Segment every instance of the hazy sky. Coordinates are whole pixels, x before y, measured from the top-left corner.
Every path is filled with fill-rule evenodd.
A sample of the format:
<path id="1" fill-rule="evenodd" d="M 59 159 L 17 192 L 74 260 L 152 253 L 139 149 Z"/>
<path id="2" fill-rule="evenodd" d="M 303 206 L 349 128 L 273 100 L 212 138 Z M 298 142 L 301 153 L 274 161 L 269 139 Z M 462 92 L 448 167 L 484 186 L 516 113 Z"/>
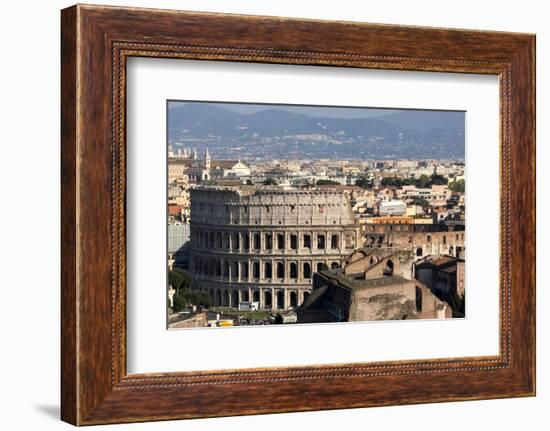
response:
<path id="1" fill-rule="evenodd" d="M 398 109 L 362 108 L 328 107 L 297 105 L 265 104 L 233 103 L 210 103 L 209 101 L 208 105 L 217 106 L 229 110 L 243 114 L 250 114 L 264 110 L 277 108 L 277 109 L 299 114 L 318 117 L 345 118 L 359 118 L 376 117 L 406 111 Z M 180 106 L 190 103 L 207 103 L 205 102 L 189 102 L 169 101 L 169 108 Z"/>

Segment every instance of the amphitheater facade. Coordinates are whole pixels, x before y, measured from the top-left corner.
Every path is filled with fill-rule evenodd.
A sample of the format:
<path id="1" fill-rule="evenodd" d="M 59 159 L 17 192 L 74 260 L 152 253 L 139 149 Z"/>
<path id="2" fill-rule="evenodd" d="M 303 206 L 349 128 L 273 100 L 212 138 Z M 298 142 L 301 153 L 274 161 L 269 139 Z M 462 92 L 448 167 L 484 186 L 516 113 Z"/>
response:
<path id="1" fill-rule="evenodd" d="M 286 309 L 299 306 L 311 291 L 313 273 L 325 267 L 340 267 L 359 242 L 360 233 L 347 195 L 336 191 L 314 190 L 285 190 L 277 188 L 243 186 L 234 188 L 224 187 L 197 187 L 191 191 L 190 254 L 190 271 L 193 277 L 193 288 L 209 292 L 215 305 L 237 307 L 240 302 L 258 301 L 260 309 Z"/>

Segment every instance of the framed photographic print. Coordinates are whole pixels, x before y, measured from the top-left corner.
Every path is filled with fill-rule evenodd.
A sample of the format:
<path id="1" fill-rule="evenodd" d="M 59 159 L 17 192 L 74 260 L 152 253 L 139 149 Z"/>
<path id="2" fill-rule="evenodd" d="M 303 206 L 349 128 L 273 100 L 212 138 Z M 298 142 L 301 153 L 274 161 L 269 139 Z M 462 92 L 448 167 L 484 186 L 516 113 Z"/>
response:
<path id="1" fill-rule="evenodd" d="M 344 408 L 535 395 L 535 124 L 534 35 L 80 5 L 62 10 L 62 420 L 78 425 Z"/>

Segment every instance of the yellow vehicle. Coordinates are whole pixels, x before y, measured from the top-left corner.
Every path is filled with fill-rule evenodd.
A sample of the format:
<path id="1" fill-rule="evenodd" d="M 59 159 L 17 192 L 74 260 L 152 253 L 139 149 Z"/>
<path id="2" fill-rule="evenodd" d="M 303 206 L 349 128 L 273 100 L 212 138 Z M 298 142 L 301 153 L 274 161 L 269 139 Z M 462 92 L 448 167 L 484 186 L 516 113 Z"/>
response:
<path id="1" fill-rule="evenodd" d="M 234 326 L 234 324 L 233 320 L 227 319 L 225 320 L 220 320 L 218 326 L 221 327 L 225 327 Z"/>

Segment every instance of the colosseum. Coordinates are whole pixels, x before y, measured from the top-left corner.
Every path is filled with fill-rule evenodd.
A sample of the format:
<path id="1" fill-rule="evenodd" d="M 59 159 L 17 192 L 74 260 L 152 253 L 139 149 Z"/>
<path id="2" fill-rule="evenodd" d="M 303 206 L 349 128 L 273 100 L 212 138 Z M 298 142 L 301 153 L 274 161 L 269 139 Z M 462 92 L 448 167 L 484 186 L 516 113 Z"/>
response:
<path id="1" fill-rule="evenodd" d="M 260 309 L 286 309 L 299 306 L 312 290 L 312 277 L 314 272 L 326 267 L 333 268 L 341 265 L 359 243 L 360 233 L 347 195 L 333 191 L 284 189 L 251 186 L 231 187 L 205 187 L 191 189 L 191 215 L 190 268 L 193 278 L 193 288 L 209 292 L 215 305 L 237 307 L 240 302 L 253 301 L 259 303 Z"/>

